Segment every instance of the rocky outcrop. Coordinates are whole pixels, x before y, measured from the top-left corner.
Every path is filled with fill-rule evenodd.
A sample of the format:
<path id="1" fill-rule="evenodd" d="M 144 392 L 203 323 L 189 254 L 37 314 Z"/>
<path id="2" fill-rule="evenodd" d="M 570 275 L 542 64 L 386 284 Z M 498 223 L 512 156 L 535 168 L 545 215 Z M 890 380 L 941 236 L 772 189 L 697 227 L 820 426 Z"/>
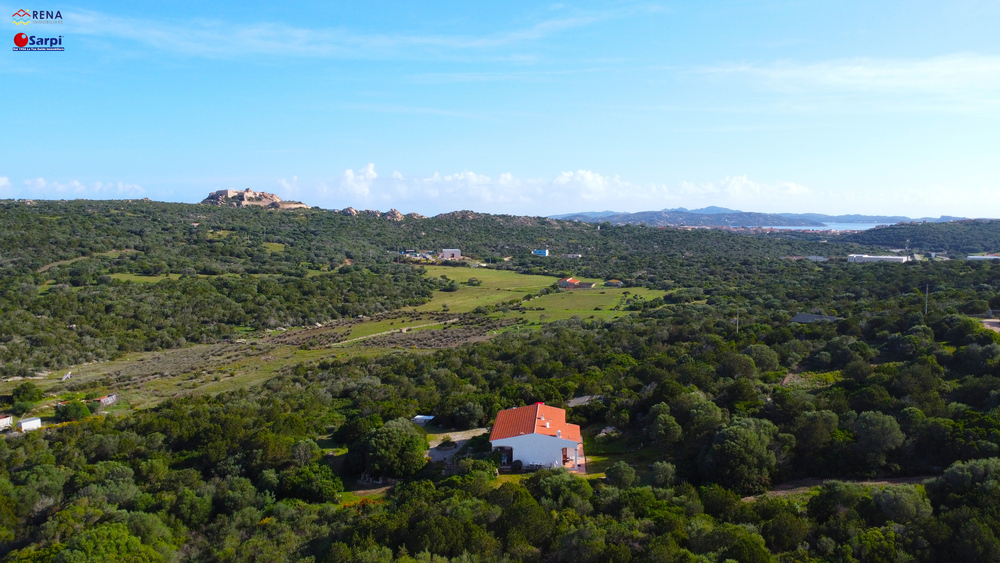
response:
<path id="1" fill-rule="evenodd" d="M 393 208 L 388 212 L 383 217 L 392 221 L 401 221 L 405 218 L 403 214 L 397 210 Z"/>
<path id="2" fill-rule="evenodd" d="M 413 213 L 406 214 L 406 217 L 412 219 L 423 219 L 427 217 L 423 215 L 415 212 Z"/>
<path id="3" fill-rule="evenodd" d="M 467 220 L 474 219 L 481 216 L 477 213 L 469 210 L 461 210 L 437 215 L 435 218 L 454 219 L 458 219 Z"/>
<path id="4" fill-rule="evenodd" d="M 249 188 L 243 191 L 233 190 L 221 190 L 211 193 L 201 204 L 234 207 L 244 207 L 257 206 L 272 209 L 288 209 L 307 208 L 306 204 L 290 201 L 286 202 L 276 195 L 265 192 L 255 192 Z"/>
<path id="5" fill-rule="evenodd" d="M 375 210 L 364 210 L 360 213 L 377 218 L 380 218 L 382 215 L 381 211 Z"/>
<path id="6" fill-rule="evenodd" d="M 357 210 L 352 207 L 348 207 L 339 211 L 339 213 L 352 217 L 356 217 L 359 213 Z"/>

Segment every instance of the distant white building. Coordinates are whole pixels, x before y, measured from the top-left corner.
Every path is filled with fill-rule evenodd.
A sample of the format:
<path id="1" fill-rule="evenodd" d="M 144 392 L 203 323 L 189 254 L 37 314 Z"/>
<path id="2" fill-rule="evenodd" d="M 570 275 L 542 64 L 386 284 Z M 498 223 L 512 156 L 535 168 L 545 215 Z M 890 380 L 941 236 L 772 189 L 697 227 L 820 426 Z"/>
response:
<path id="1" fill-rule="evenodd" d="M 33 418 L 21 419 L 18 423 L 18 431 L 25 432 L 42 428 L 42 422 L 40 418 L 36 417 L 31 417 Z"/>
<path id="2" fill-rule="evenodd" d="M 460 260 L 462 257 L 460 249 L 443 249 L 441 253 L 441 259 L 446 260 Z"/>
<path id="3" fill-rule="evenodd" d="M 416 415 L 410 420 L 415 424 L 422 427 L 427 424 L 436 417 L 432 415 Z"/>
<path id="4" fill-rule="evenodd" d="M 13 417 L 10 415 L 0 415 L 0 430 L 5 430 L 11 428 L 13 424 Z"/>
<path id="5" fill-rule="evenodd" d="M 1000 255 L 971 255 L 967 256 L 967 260 L 1000 260 Z"/>
<path id="6" fill-rule="evenodd" d="M 814 255 L 812 256 L 805 256 L 804 259 L 815 262 L 825 262 L 829 260 L 827 257 Z"/>
<path id="7" fill-rule="evenodd" d="M 572 253 L 568 254 L 563 254 L 562 257 L 565 258 L 575 259 L 582 258 L 582 254 L 575 253 Z"/>
<path id="8" fill-rule="evenodd" d="M 902 263 L 910 261 L 909 256 L 875 256 L 863 254 L 849 254 L 847 260 L 850 263 L 884 262 Z"/>
<path id="9" fill-rule="evenodd" d="M 533 255 L 538 256 L 546 257 L 549 256 L 549 251 L 546 249 L 534 249 L 532 252 Z"/>

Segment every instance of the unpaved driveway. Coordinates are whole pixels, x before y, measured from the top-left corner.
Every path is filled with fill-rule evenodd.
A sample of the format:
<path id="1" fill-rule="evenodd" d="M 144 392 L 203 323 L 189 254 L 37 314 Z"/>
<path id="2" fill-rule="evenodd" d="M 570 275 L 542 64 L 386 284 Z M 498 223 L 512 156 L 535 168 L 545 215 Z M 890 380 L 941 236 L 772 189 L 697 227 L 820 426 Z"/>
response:
<path id="1" fill-rule="evenodd" d="M 467 441 L 471 438 L 488 432 L 488 428 L 479 428 L 470 430 L 454 432 L 446 432 L 438 434 L 432 434 L 428 435 L 430 449 L 428 454 L 432 462 L 445 461 L 449 459 L 464 446 Z M 436 448 L 443 440 L 445 436 L 450 436 L 455 443 L 456 447 L 445 452 Z"/>

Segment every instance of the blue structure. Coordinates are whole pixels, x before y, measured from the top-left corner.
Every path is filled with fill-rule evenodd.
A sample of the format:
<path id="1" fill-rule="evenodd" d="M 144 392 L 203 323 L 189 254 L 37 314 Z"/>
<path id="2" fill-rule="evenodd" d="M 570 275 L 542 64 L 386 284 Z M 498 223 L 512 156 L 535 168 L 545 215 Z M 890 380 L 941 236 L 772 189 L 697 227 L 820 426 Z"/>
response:
<path id="1" fill-rule="evenodd" d="M 533 256 L 534 255 L 547 257 L 549 255 L 549 251 L 546 249 L 536 249 L 532 251 Z"/>

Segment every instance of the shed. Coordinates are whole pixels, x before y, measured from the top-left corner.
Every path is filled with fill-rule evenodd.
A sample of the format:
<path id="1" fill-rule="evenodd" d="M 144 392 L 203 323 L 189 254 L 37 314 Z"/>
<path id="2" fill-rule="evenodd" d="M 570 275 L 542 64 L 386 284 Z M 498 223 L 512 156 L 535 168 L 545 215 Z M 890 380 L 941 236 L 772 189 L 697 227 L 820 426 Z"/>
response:
<path id="1" fill-rule="evenodd" d="M 42 420 L 38 417 L 31 417 L 33 418 L 21 419 L 18 423 L 18 431 L 25 432 L 42 428 Z"/>

